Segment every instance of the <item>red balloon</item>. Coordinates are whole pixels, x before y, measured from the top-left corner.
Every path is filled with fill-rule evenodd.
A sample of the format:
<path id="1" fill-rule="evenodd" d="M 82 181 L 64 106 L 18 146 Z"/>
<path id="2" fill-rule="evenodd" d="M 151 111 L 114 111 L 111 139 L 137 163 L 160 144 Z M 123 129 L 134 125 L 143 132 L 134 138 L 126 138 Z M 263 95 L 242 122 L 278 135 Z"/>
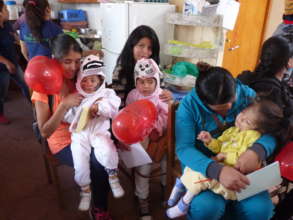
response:
<path id="1" fill-rule="evenodd" d="M 147 136 L 148 136 L 154 127 L 155 123 L 157 119 L 157 111 L 155 105 L 150 101 L 146 99 L 141 100 L 137 101 L 130 104 L 121 110 L 119 112 L 112 122 L 112 129 L 113 133 L 118 140 L 126 144 L 131 144 L 136 143 L 143 140 Z"/>
<path id="2" fill-rule="evenodd" d="M 49 57 L 43 56 L 36 56 L 30 60 L 25 71 L 25 73 L 24 77 L 27 84 L 32 90 L 42 93 L 51 95 L 53 94 L 57 94 L 60 92 L 63 82 L 63 70 L 62 66 L 57 60 L 48 58 Z"/>
<path id="3" fill-rule="evenodd" d="M 281 152 L 277 155 L 276 160 L 277 161 L 279 161 L 280 165 L 281 175 L 287 179 L 291 181 L 293 181 L 293 141 L 291 141 L 283 148 L 282 148 Z"/>

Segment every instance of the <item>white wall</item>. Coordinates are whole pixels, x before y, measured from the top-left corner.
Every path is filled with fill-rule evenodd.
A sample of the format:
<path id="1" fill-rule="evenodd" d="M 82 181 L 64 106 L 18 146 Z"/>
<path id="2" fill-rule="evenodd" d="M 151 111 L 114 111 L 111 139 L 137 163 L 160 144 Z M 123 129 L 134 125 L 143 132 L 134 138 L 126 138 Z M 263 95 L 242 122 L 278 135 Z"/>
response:
<path id="1" fill-rule="evenodd" d="M 52 9 L 56 10 L 71 9 L 79 9 L 84 10 L 87 12 L 87 16 L 89 24 L 89 27 L 97 30 L 101 30 L 101 26 L 100 5 L 99 3 L 77 4 L 79 3 L 68 4 L 60 3 L 56 0 L 49 0 L 50 6 L 51 4 Z M 19 5 L 22 5 L 23 0 L 16 0 Z"/>

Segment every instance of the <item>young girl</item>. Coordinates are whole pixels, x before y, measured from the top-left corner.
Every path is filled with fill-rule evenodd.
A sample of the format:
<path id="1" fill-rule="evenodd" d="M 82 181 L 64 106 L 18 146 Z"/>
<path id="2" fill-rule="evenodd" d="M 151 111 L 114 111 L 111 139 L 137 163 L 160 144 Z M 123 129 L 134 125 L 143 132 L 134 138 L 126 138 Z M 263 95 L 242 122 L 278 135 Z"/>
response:
<path id="1" fill-rule="evenodd" d="M 143 59 L 138 60 L 135 66 L 134 73 L 134 80 L 136 88 L 131 91 L 128 95 L 126 101 L 126 105 L 127 105 L 141 99 L 148 99 L 153 102 L 157 109 L 158 113 L 158 118 L 156 122 L 155 127 L 152 131 L 149 136 L 144 139 L 141 144 L 146 149 L 148 145 L 150 140 L 156 141 L 159 137 L 163 135 L 163 132 L 166 128 L 167 122 L 168 108 L 168 104 L 162 101 L 159 97 L 162 91 L 160 87 L 160 71 L 155 61 L 151 59 Z M 144 220 L 151 219 L 149 208 L 149 178 L 143 177 L 136 173 L 135 174 L 135 193 L 138 198 L 139 202 L 140 210 L 140 218 Z M 151 171 L 151 164 L 147 164 L 135 168 L 139 173 L 145 176 L 149 176 Z"/>
<path id="2" fill-rule="evenodd" d="M 51 55 L 50 45 L 50 41 L 59 34 L 62 33 L 62 29 L 56 24 L 50 20 L 50 15 L 51 11 L 50 6 L 47 0 L 28 0 L 25 5 L 25 21 L 20 24 L 20 33 L 21 47 L 22 53 L 27 60 L 29 60 L 35 56 L 40 55 L 46 56 L 50 57 Z"/>
<path id="3" fill-rule="evenodd" d="M 14 36 L 16 34 L 13 30 L 11 26 L 8 21 L 9 13 L 6 6 L 2 0 L 0 0 L 0 124 L 7 124 L 10 122 L 4 115 L 4 101 L 6 97 L 8 91 L 10 79 L 13 79 L 21 89 L 23 94 L 30 103 L 30 95 L 29 90 L 24 80 L 23 76 L 23 72 L 18 64 L 15 43 L 16 40 Z"/>
<path id="4" fill-rule="evenodd" d="M 292 137 L 292 125 L 288 118 L 284 117 L 283 111 L 279 106 L 272 102 L 267 100 L 261 100 L 250 105 L 236 116 L 235 126 L 229 128 L 218 138 L 214 139 L 208 131 L 201 131 L 198 136 L 197 139 L 202 141 L 208 149 L 217 154 L 216 159 L 223 161 L 225 165 L 237 167 L 238 158 L 263 134 L 270 134 L 279 138 L 280 138 L 280 143 L 284 143 Z M 193 197 L 197 195 L 204 190 L 209 189 L 216 193 L 221 195 L 228 200 L 235 200 L 236 196 L 235 191 L 227 190 L 219 181 L 212 179 L 210 180 L 199 172 L 194 171 L 188 167 L 185 167 L 184 172 L 180 179 L 177 179 L 167 204 L 174 207 L 167 209 L 167 214 L 169 218 L 175 218 L 186 214 L 189 208 L 190 203 Z"/>
<path id="5" fill-rule="evenodd" d="M 91 148 L 94 148 L 95 157 L 105 169 L 109 176 L 109 181 L 114 197 L 118 198 L 123 196 L 124 192 L 121 186 L 117 175 L 118 159 L 118 154 L 115 145 L 114 145 L 109 131 L 110 125 L 110 119 L 117 114 L 121 102 L 119 98 L 112 89 L 105 88 L 105 76 L 102 70 L 103 64 L 97 56 L 91 55 L 84 59 L 77 80 L 76 87 L 79 93 L 85 97 L 78 107 L 71 108 L 65 115 L 65 121 L 71 123 L 70 130 L 72 133 L 72 142 L 71 146 L 75 172 L 75 180 L 81 188 L 81 200 L 78 209 L 84 211 L 89 209 L 91 200 L 90 175 L 90 165 L 89 161 Z"/>
<path id="6" fill-rule="evenodd" d="M 113 73 L 113 82 L 111 86 L 121 98 L 122 102 L 122 107 L 124 106 L 127 94 L 133 89 L 135 85 L 133 71 L 134 73 L 134 67 L 137 61 L 142 58 L 150 58 L 154 60 L 159 66 L 160 62 L 159 54 L 160 50 L 160 46 L 158 38 L 154 30 L 148 26 L 142 25 L 133 30 L 124 46 L 123 50 L 118 58 L 116 67 Z M 172 94 L 167 90 L 162 90 L 160 97 L 163 101 L 167 102 L 172 99 Z"/>

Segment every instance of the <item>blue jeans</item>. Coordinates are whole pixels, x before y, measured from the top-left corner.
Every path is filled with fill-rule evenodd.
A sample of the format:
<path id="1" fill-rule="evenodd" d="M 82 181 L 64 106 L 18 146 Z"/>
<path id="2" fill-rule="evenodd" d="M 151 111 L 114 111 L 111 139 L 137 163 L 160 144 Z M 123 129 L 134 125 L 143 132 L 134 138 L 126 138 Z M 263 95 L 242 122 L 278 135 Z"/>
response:
<path id="1" fill-rule="evenodd" d="M 4 112 L 4 102 L 7 95 L 10 82 L 10 79 L 13 79 L 20 88 L 22 92 L 22 93 L 29 102 L 30 102 L 30 93 L 27 85 L 24 80 L 23 72 L 20 66 L 16 66 L 17 71 L 16 72 L 15 74 L 11 74 L 7 71 L 1 71 L 0 74 L 0 114 L 3 114 Z"/>
<path id="2" fill-rule="evenodd" d="M 108 196 L 110 189 L 108 178 L 108 175 L 104 168 L 96 159 L 94 154 L 93 147 L 92 149 L 90 157 L 91 180 L 92 197 L 95 208 L 99 208 L 105 210 L 107 210 L 108 204 Z M 54 155 L 60 162 L 66 165 L 73 167 L 73 161 L 71 149 L 69 145 Z"/>
<path id="3" fill-rule="evenodd" d="M 207 190 L 202 192 L 193 199 L 188 213 L 188 220 L 236 220 L 269 220 L 272 216 L 274 207 L 267 191 L 258 194 L 254 196 L 239 202 L 237 201 L 226 200 L 220 195 L 216 194 L 209 190 Z"/>

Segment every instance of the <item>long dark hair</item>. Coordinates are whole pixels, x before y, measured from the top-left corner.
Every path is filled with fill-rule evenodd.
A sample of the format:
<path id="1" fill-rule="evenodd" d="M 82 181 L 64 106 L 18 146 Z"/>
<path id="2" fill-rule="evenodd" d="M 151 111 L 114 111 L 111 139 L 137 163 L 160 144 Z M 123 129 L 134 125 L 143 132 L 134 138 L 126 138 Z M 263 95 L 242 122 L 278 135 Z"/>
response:
<path id="1" fill-rule="evenodd" d="M 118 75 L 119 80 L 126 79 L 127 79 L 128 82 L 126 86 L 126 90 L 131 90 L 134 86 L 134 67 L 136 62 L 134 58 L 133 49 L 136 44 L 143 38 L 149 38 L 151 42 L 152 46 L 152 54 L 150 58 L 151 58 L 159 65 L 160 61 L 159 54 L 160 50 L 160 46 L 158 38 L 154 30 L 150 27 L 145 25 L 141 25 L 134 29 L 128 38 L 120 55 L 117 60 L 117 65 L 121 65 L 121 68 Z"/>
<path id="2" fill-rule="evenodd" d="M 225 104 L 229 102 L 235 98 L 236 86 L 236 82 L 235 80 L 229 71 L 221 67 L 214 67 L 209 65 L 205 63 L 198 63 L 197 65 L 199 69 L 199 75 L 197 79 L 195 88 L 198 95 L 202 102 L 206 104 L 211 105 Z"/>
<path id="3" fill-rule="evenodd" d="M 257 130 L 263 134 L 269 134 L 277 138 L 279 145 L 283 145 L 293 137 L 293 119 L 292 115 L 286 115 L 286 114 L 283 110 L 283 109 L 273 102 L 265 98 L 263 98 L 259 100 L 254 102 L 251 106 L 256 106 L 256 111 L 260 113 L 259 114 L 256 124 Z"/>
<path id="4" fill-rule="evenodd" d="M 42 42 L 42 27 L 45 21 L 45 19 L 44 17 L 47 9 L 50 7 L 48 1 L 46 0 L 30 0 L 25 2 L 25 11 L 26 21 L 31 31 L 33 36 L 38 42 Z"/>
<path id="5" fill-rule="evenodd" d="M 2 0 L 0 0 L 0 11 L 2 11 L 4 6 L 4 1 Z"/>
<path id="6" fill-rule="evenodd" d="M 81 54 L 82 54 L 82 50 L 80 46 L 76 40 L 72 37 L 66 34 L 62 33 L 63 34 L 60 34 L 52 40 L 52 53 L 54 57 L 55 58 L 59 60 L 63 58 L 65 56 L 72 50 Z"/>
<path id="7" fill-rule="evenodd" d="M 261 52 L 260 61 L 255 70 L 255 76 L 258 80 L 259 79 L 266 77 L 272 78 L 273 77 L 280 71 L 284 68 L 288 68 L 288 62 L 290 58 L 290 49 L 289 45 L 288 40 L 287 40 L 280 36 L 273 36 L 265 41 L 262 48 Z"/>

